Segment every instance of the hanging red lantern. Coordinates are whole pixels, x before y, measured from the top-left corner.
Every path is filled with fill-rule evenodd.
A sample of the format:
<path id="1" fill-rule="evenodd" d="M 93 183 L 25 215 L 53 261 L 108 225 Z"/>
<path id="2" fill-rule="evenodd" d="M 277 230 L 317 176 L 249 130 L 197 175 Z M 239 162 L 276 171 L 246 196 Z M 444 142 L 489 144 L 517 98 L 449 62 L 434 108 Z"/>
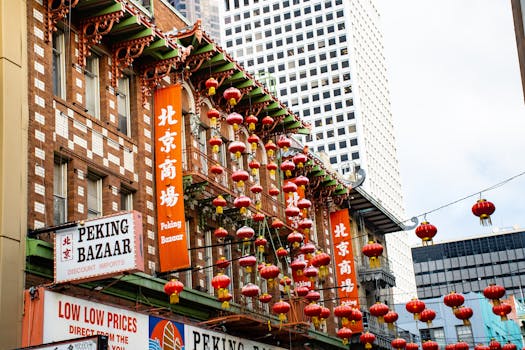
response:
<path id="1" fill-rule="evenodd" d="M 411 343 L 407 343 L 405 347 L 405 350 L 417 350 L 419 349 L 419 345 L 417 343 L 409 342 Z"/>
<path id="2" fill-rule="evenodd" d="M 439 345 L 437 342 L 430 340 L 429 340 L 422 343 L 422 349 L 425 350 L 439 350 Z"/>
<path id="3" fill-rule="evenodd" d="M 267 244 L 267 239 L 262 236 L 258 236 L 254 243 L 254 244 L 257 248 L 260 253 L 263 253 Z"/>
<path id="4" fill-rule="evenodd" d="M 251 255 L 246 255 L 248 256 L 244 256 L 239 259 L 239 265 L 244 268 L 246 273 L 251 273 L 252 271 L 253 266 L 255 266 L 257 262 L 257 261 L 256 257 Z"/>
<path id="5" fill-rule="evenodd" d="M 216 87 L 217 88 L 219 84 L 217 80 L 213 77 L 211 77 L 207 79 L 205 83 L 205 86 L 208 91 L 208 96 L 212 96 L 215 95 L 216 91 Z"/>
<path id="6" fill-rule="evenodd" d="M 280 300 L 280 301 L 275 303 L 272 307 L 272 311 L 276 314 L 278 314 L 278 318 L 281 323 L 286 321 L 286 315 L 289 311 L 291 307 L 290 308 L 290 304 L 284 301 Z"/>
<path id="7" fill-rule="evenodd" d="M 264 304 L 269 303 L 271 301 L 272 297 L 273 296 L 267 293 L 264 293 L 259 296 L 259 301 Z"/>
<path id="8" fill-rule="evenodd" d="M 232 111 L 226 118 L 226 122 L 232 126 L 233 126 L 234 131 L 238 131 L 239 127 L 239 125 L 243 123 L 243 117 L 239 113 L 233 112 Z"/>
<path id="9" fill-rule="evenodd" d="M 319 318 L 321 311 L 321 306 L 317 304 L 314 302 L 311 303 L 305 306 L 304 310 L 304 314 L 308 317 L 310 317 L 312 322 L 316 328 L 319 324 Z"/>
<path id="10" fill-rule="evenodd" d="M 308 159 L 306 155 L 302 153 L 296 153 L 298 154 L 294 155 L 293 160 L 294 164 L 300 169 L 304 167 L 304 164 Z"/>
<path id="11" fill-rule="evenodd" d="M 337 332 L 337 336 L 342 339 L 342 341 L 343 345 L 349 344 L 348 343 L 349 338 L 352 336 L 352 330 L 348 328 L 344 327 L 341 327 Z"/>
<path id="12" fill-rule="evenodd" d="M 482 344 L 477 344 L 474 348 L 474 350 L 490 350 L 489 346 Z"/>
<path id="13" fill-rule="evenodd" d="M 280 229 L 284 226 L 284 224 L 281 220 L 277 218 L 273 218 L 272 220 L 271 227 L 273 229 L 279 230 Z"/>
<path id="14" fill-rule="evenodd" d="M 257 297 L 260 293 L 260 288 L 256 285 L 252 283 L 249 283 L 244 286 L 243 286 L 241 290 L 241 294 L 245 297 Z"/>
<path id="15" fill-rule="evenodd" d="M 456 344 L 448 344 L 445 346 L 445 350 L 456 350 Z"/>
<path id="16" fill-rule="evenodd" d="M 319 316 L 321 322 L 324 322 L 331 314 L 330 309 L 329 309 L 326 307 L 321 307 L 321 312 Z"/>
<path id="17" fill-rule="evenodd" d="M 300 211 L 298 207 L 291 205 L 290 205 L 285 208 L 285 215 L 289 218 L 291 218 L 299 215 L 300 213 Z"/>
<path id="18" fill-rule="evenodd" d="M 291 286 L 292 280 L 287 276 L 282 276 L 284 277 L 280 279 L 279 284 L 284 287 L 283 288 L 285 293 L 289 293 L 290 289 L 290 284 Z"/>
<path id="19" fill-rule="evenodd" d="M 293 197 L 293 193 L 297 192 L 297 185 L 294 183 L 290 181 L 289 181 L 282 185 L 282 191 L 287 194 L 291 198 Z"/>
<path id="20" fill-rule="evenodd" d="M 369 258 L 369 264 L 371 268 L 376 268 L 380 267 L 380 261 L 378 257 L 383 253 L 383 247 L 381 244 L 371 241 L 369 241 L 362 249 L 362 253 Z"/>
<path id="21" fill-rule="evenodd" d="M 395 338 L 395 339 L 391 341 L 391 346 L 396 349 L 405 349 L 407 344 L 406 340 L 402 338 Z"/>
<path id="22" fill-rule="evenodd" d="M 288 160 L 287 160 L 283 162 L 282 162 L 280 167 L 281 171 L 283 171 L 286 177 L 290 177 L 292 175 L 292 171 L 295 169 L 295 165 L 292 161 Z M 293 184 L 295 187 L 295 193 L 297 190 L 297 185 L 291 181 L 286 184 Z"/>
<path id="23" fill-rule="evenodd" d="M 457 343 L 456 343 L 454 347 L 454 350 L 469 350 L 469 344 L 467 342 L 461 341 Z"/>
<path id="24" fill-rule="evenodd" d="M 228 232 L 223 227 L 219 227 L 214 230 L 214 236 L 218 239 L 222 239 L 228 236 Z"/>
<path id="25" fill-rule="evenodd" d="M 472 317 L 473 313 L 473 310 L 469 307 L 461 306 L 454 311 L 454 315 L 459 319 L 463 321 L 463 324 L 467 326 L 470 325 L 470 320 L 468 320 Z"/>
<path id="26" fill-rule="evenodd" d="M 251 134 L 248 138 L 247 140 L 250 144 L 250 148 L 252 152 L 256 150 L 257 148 L 258 143 L 260 142 L 260 138 L 256 135 L 255 134 Z"/>
<path id="27" fill-rule="evenodd" d="M 276 163 L 272 161 L 270 161 L 267 165 L 267 170 L 269 170 L 271 176 L 274 176 L 276 171 L 278 167 Z M 278 195 L 278 192 L 277 193 Z"/>
<path id="28" fill-rule="evenodd" d="M 285 136 L 283 135 L 282 134 L 277 142 L 278 147 L 282 149 L 285 152 L 287 152 L 289 147 L 291 146 L 291 140 Z"/>
<path id="29" fill-rule="evenodd" d="M 320 293 L 314 290 L 309 290 L 305 297 L 305 299 L 309 300 L 311 302 L 315 302 L 319 300 L 320 300 Z"/>
<path id="30" fill-rule="evenodd" d="M 305 218 L 298 222 L 298 228 L 304 232 L 306 234 L 308 234 L 309 233 L 312 226 L 313 226 L 313 222 L 312 220 L 308 218 Z"/>
<path id="31" fill-rule="evenodd" d="M 216 154 L 219 152 L 219 148 L 222 144 L 222 138 L 217 136 L 214 136 L 210 138 L 209 143 L 212 147 L 212 152 Z"/>
<path id="32" fill-rule="evenodd" d="M 283 258 L 288 256 L 288 252 L 284 247 L 280 247 L 276 250 L 276 254 L 278 258 Z"/>
<path id="33" fill-rule="evenodd" d="M 309 292 L 310 291 L 308 287 L 306 286 L 300 286 L 295 288 L 295 293 L 296 293 L 298 297 L 305 297 Z"/>
<path id="34" fill-rule="evenodd" d="M 296 259 L 291 262 L 290 267 L 294 273 L 295 273 L 299 276 L 301 276 L 303 274 L 303 270 L 305 269 L 307 265 L 306 261 L 297 259 Z"/>
<path id="35" fill-rule="evenodd" d="M 312 266 L 308 266 L 303 270 L 303 274 L 304 276 L 309 278 L 312 282 L 313 283 L 317 277 L 319 273 L 318 269 L 316 267 Z"/>
<path id="36" fill-rule="evenodd" d="M 249 173 L 246 171 L 242 170 L 238 170 L 234 172 L 233 173 L 231 177 L 234 182 L 236 182 L 238 188 L 240 188 L 244 187 L 244 182 L 248 180 L 249 178 Z"/>
<path id="37" fill-rule="evenodd" d="M 252 114 L 251 114 L 247 116 L 245 122 L 248 123 L 248 130 L 250 131 L 254 131 L 257 123 L 258 122 L 258 118 Z"/>
<path id="38" fill-rule="evenodd" d="M 423 301 L 416 299 L 418 298 L 414 298 L 406 304 L 406 310 L 411 313 L 414 314 L 414 320 L 418 320 L 421 312 L 425 309 L 425 304 Z"/>
<path id="39" fill-rule="evenodd" d="M 245 241 L 245 243 L 253 238 L 255 234 L 255 232 L 252 228 L 247 226 L 243 226 L 236 231 L 236 235 L 238 239 Z"/>
<path id="40" fill-rule="evenodd" d="M 362 320 L 362 314 L 360 310 L 356 308 L 353 308 L 350 317 L 350 321 L 351 325 L 353 325 L 358 322 Z"/>
<path id="41" fill-rule="evenodd" d="M 242 195 L 241 195 L 234 200 L 234 206 L 238 209 L 240 209 L 240 212 L 241 214 L 245 214 L 247 212 L 247 208 L 251 205 L 251 200 L 249 197 Z"/>
<path id="42" fill-rule="evenodd" d="M 228 289 L 227 289 L 230 283 L 230 278 L 226 275 L 222 273 L 218 274 L 212 278 L 212 283 L 211 281 L 212 286 L 216 291 L 217 289 L 218 296 L 219 298 L 224 296 L 228 293 Z"/>
<path id="43" fill-rule="evenodd" d="M 254 185 L 250 187 L 250 192 L 255 193 L 253 194 L 257 194 L 262 193 L 263 189 L 261 185 L 259 184 L 254 184 Z"/>
<path id="44" fill-rule="evenodd" d="M 308 213 L 308 209 L 311 208 L 312 204 L 313 203 L 309 200 L 305 198 L 302 198 L 297 201 L 297 206 L 302 212 L 305 217 Z"/>
<path id="45" fill-rule="evenodd" d="M 420 321 L 422 322 L 426 322 L 429 328 L 432 324 L 433 319 L 434 320 L 436 316 L 436 312 L 434 310 L 430 309 L 424 309 L 420 314 Z"/>
<path id="46" fill-rule="evenodd" d="M 387 323 L 387 327 L 390 329 L 392 329 L 394 328 L 394 324 L 398 319 L 399 316 L 398 315 L 395 311 L 390 310 L 388 313 L 383 316 L 384 322 Z"/>
<path id="47" fill-rule="evenodd" d="M 315 267 L 319 269 L 319 278 L 324 279 L 328 274 L 328 266 L 330 263 L 331 258 L 330 255 L 324 252 L 318 252 L 311 260 L 311 264 Z"/>
<path id="48" fill-rule="evenodd" d="M 502 346 L 502 350 L 517 350 L 517 346 L 513 343 L 509 341 L 507 343 Z"/>
<path id="49" fill-rule="evenodd" d="M 220 195 L 213 199 L 212 203 L 216 208 L 216 212 L 217 214 L 221 214 L 223 213 L 223 209 L 227 204 L 227 202 L 222 195 Z"/>
<path id="50" fill-rule="evenodd" d="M 349 320 L 352 315 L 353 308 L 345 303 L 334 308 L 334 316 L 335 316 L 341 319 L 341 322 L 342 326 L 347 326 L 349 322 Z"/>
<path id="51" fill-rule="evenodd" d="M 229 105 L 234 106 L 236 105 L 241 98 L 241 94 L 240 90 L 234 87 L 229 87 L 224 91 L 223 96 L 227 101 Z"/>
<path id="52" fill-rule="evenodd" d="M 265 116 L 262 120 L 262 122 L 263 126 L 264 126 L 268 127 L 273 125 L 274 124 L 274 120 L 273 118 L 269 116 Z"/>
<path id="53" fill-rule="evenodd" d="M 490 350 L 502 350 L 501 344 L 496 340 L 495 339 L 491 339 L 490 343 L 489 341 L 489 346 L 488 346 Z"/>
<path id="54" fill-rule="evenodd" d="M 280 268 L 272 264 L 268 264 L 262 268 L 259 272 L 261 277 L 267 280 L 268 288 L 272 289 L 275 285 L 275 278 L 277 278 L 280 272 Z"/>
<path id="55" fill-rule="evenodd" d="M 239 141 L 232 141 L 228 147 L 228 151 L 233 154 L 234 154 L 237 159 L 241 158 L 242 154 L 245 150 L 246 149 L 246 145 L 243 142 Z"/>
<path id="56" fill-rule="evenodd" d="M 422 239 L 423 244 L 428 244 L 426 243 L 432 242 L 433 238 L 437 233 L 437 227 L 433 225 L 426 221 L 423 221 L 415 230 L 416 235 L 421 239 Z"/>
<path id="57" fill-rule="evenodd" d="M 261 165 L 256 159 L 253 159 L 248 165 L 251 170 L 252 175 L 255 176 L 258 174 L 258 171 Z"/>
<path id="58" fill-rule="evenodd" d="M 207 116 L 210 120 L 210 126 L 214 128 L 217 126 L 217 121 L 220 116 L 220 112 L 214 108 L 212 108 L 207 112 Z"/>
<path id="59" fill-rule="evenodd" d="M 303 191 L 310 182 L 310 179 L 303 175 L 300 175 L 296 177 L 294 181 L 296 185 L 300 187 Z"/>
<path id="60" fill-rule="evenodd" d="M 472 209 L 472 213 L 480 218 L 480 224 L 484 226 L 491 225 L 492 225 L 490 215 L 494 214 L 495 208 L 495 207 L 493 203 L 484 199 L 480 199 L 473 205 Z"/>
<path id="61" fill-rule="evenodd" d="M 384 323 L 384 317 L 389 311 L 389 307 L 385 304 L 378 301 L 374 305 L 370 306 L 369 311 L 371 315 L 377 317 L 379 323 Z"/>
<path id="62" fill-rule="evenodd" d="M 456 293 L 452 291 L 444 297 L 444 304 L 449 307 L 450 307 L 454 310 L 453 311 L 463 304 L 465 299 L 464 299 L 463 295 Z"/>
<path id="63" fill-rule="evenodd" d="M 376 338 L 375 335 L 368 331 L 366 332 L 361 334 L 360 338 L 360 342 L 363 344 L 365 349 L 372 349 L 373 345 L 371 345 L 375 342 Z"/>
<path id="64" fill-rule="evenodd" d="M 216 175 L 221 175 L 224 171 L 223 167 L 221 165 L 217 164 L 216 164 L 212 166 L 211 165 L 210 172 Z"/>
<path id="65" fill-rule="evenodd" d="M 277 150 L 277 146 L 275 144 L 272 140 L 269 140 L 264 146 L 267 153 L 267 155 L 270 159 L 273 158 L 274 155 L 276 150 Z"/>
<path id="66" fill-rule="evenodd" d="M 306 259 L 309 260 L 312 258 L 312 254 L 316 251 L 316 248 L 314 244 L 310 242 L 309 242 L 305 244 L 300 248 L 299 253 L 305 255 Z"/>
<path id="67" fill-rule="evenodd" d="M 179 301 L 179 294 L 183 291 L 184 287 L 183 283 L 175 279 L 173 279 L 165 283 L 164 290 L 164 291 L 170 298 L 170 304 L 177 304 Z"/>
<path id="68" fill-rule="evenodd" d="M 218 299 L 221 303 L 222 301 L 221 307 L 224 309 L 228 309 L 230 305 L 229 303 L 232 299 L 233 298 L 232 295 L 228 292 L 224 293 L 221 297 L 218 297 Z"/>
<path id="69" fill-rule="evenodd" d="M 277 197 L 278 196 L 280 192 L 278 188 L 273 185 L 268 190 L 268 194 L 273 197 Z"/>
<path id="70" fill-rule="evenodd" d="M 230 261 L 228 260 L 223 256 L 218 259 L 215 264 L 218 268 L 222 269 L 226 269 L 230 264 Z"/>
<path id="71" fill-rule="evenodd" d="M 494 284 L 490 284 L 490 285 L 486 287 L 483 291 L 484 296 L 488 299 L 490 299 L 493 303 L 493 305 L 497 305 L 500 303 L 500 299 L 505 295 L 506 291 L 504 287 L 500 285 Z"/>
<path id="72" fill-rule="evenodd" d="M 512 306 L 506 303 L 500 302 L 498 305 L 494 305 L 492 308 L 493 313 L 498 316 L 500 316 L 501 320 L 504 321 L 508 320 L 507 315 L 512 312 Z"/>
<path id="73" fill-rule="evenodd" d="M 288 233 L 287 239 L 288 243 L 293 247 L 291 248 L 298 248 L 303 240 L 304 238 L 304 236 L 300 233 L 298 231 L 294 231 L 289 234 Z"/>

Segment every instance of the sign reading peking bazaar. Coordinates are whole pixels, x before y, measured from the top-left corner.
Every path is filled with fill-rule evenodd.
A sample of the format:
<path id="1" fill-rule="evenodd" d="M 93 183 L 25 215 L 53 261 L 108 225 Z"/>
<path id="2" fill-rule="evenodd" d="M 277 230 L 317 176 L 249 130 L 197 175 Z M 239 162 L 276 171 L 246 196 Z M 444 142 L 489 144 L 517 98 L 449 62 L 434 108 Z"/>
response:
<path id="1" fill-rule="evenodd" d="M 352 244 L 352 240 L 350 228 L 350 220 L 348 210 L 345 209 L 330 213 L 330 220 L 332 235 L 332 240 L 334 248 L 334 263 L 336 272 L 338 296 L 341 304 L 346 304 L 359 309 L 359 299 L 354 259 Z M 362 320 L 348 326 L 353 332 L 363 332 Z"/>
<path id="2" fill-rule="evenodd" d="M 87 281 L 117 275 L 123 272 L 144 271 L 142 224 L 142 215 L 136 211 L 130 211 L 85 221 L 75 226 L 56 231 L 54 243 L 54 283 Z"/>
<path id="3" fill-rule="evenodd" d="M 182 88 L 179 84 L 156 90 L 154 95 L 155 115 L 155 148 L 157 224 L 159 251 L 160 271 L 162 272 L 186 268 L 190 266 L 189 256 L 187 246 L 186 226 L 184 212 L 184 202 L 182 164 L 182 120 L 181 116 L 182 108 L 181 96 Z"/>

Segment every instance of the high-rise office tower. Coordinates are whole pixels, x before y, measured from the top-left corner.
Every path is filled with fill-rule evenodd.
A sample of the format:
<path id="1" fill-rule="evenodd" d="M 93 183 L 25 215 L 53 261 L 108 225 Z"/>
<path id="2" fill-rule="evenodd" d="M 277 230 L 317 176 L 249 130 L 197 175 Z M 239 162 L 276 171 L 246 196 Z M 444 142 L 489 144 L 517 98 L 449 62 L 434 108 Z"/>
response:
<path id="1" fill-rule="evenodd" d="M 314 153 L 324 154 L 330 165 L 345 177 L 362 167 L 367 173 L 363 188 L 396 218 L 404 218 L 400 178 L 387 78 L 381 31 L 379 27 L 379 13 L 372 0 L 224 0 L 219 3 L 219 14 L 222 46 L 250 72 L 276 92 L 280 99 L 288 104 L 291 109 L 312 126 L 312 133 L 303 139 Z M 414 297 L 416 292 L 411 256 L 406 232 L 387 235 L 386 241 L 391 268 L 396 277 L 395 301 L 399 302 Z M 185 4 L 187 13 L 192 2 L 198 4 L 199 0 L 187 0 Z M 203 17 L 203 25 L 214 22 Z"/>
<path id="2" fill-rule="evenodd" d="M 204 19 L 202 24 L 204 29 L 216 42 L 220 42 L 220 33 L 219 1 L 215 0 L 169 0 L 168 2 L 185 17 L 192 23 L 193 23 L 200 19 Z"/>

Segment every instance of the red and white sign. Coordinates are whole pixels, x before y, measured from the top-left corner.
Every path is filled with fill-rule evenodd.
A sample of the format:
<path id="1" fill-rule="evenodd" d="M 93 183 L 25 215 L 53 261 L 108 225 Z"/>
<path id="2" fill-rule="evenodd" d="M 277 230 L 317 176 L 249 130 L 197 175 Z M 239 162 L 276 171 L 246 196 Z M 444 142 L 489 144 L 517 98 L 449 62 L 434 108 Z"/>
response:
<path id="1" fill-rule="evenodd" d="M 359 309 L 359 298 L 355 266 L 352 243 L 352 237 L 350 229 L 350 220 L 347 208 L 334 212 L 330 213 L 330 221 L 332 234 L 332 238 L 334 250 L 334 262 L 336 273 L 338 292 L 338 296 L 341 304 L 347 304 Z M 363 332 L 363 327 L 362 320 L 348 326 L 354 332 Z"/>
<path id="2" fill-rule="evenodd" d="M 38 298 L 33 299 L 26 291 L 24 319 L 24 332 L 32 332 L 23 336 L 23 346 L 28 346 L 96 335 L 106 335 L 108 339 L 109 349 L 118 350 L 148 349 L 149 319 L 147 315 L 134 312 L 49 291 L 39 287 L 37 294 Z"/>
<path id="3" fill-rule="evenodd" d="M 190 266 L 189 256 L 187 248 L 186 221 L 185 223 L 182 163 L 182 107 L 181 92 L 182 88 L 179 84 L 156 90 L 154 95 L 155 113 L 155 147 L 157 222 L 160 270 L 162 272 L 186 268 Z"/>
<path id="4" fill-rule="evenodd" d="M 142 240 L 142 215 L 136 211 L 131 211 L 86 221 L 73 227 L 55 231 L 55 274 L 54 279 L 55 283 L 86 281 L 113 276 L 125 272 L 144 271 L 144 264 Z"/>

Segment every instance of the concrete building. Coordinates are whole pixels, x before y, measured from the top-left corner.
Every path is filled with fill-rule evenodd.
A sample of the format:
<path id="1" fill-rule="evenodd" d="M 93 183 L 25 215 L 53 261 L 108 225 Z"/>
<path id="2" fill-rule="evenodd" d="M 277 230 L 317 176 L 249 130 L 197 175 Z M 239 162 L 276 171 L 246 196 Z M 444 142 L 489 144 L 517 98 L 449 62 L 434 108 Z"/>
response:
<path id="1" fill-rule="evenodd" d="M 302 137 L 313 152 L 323 155 L 332 168 L 340 172 L 344 176 L 353 176 L 358 169 L 364 169 L 367 173 L 363 189 L 398 220 L 405 217 L 393 119 L 391 112 L 386 63 L 383 51 L 383 38 L 380 26 L 380 15 L 372 0 L 340 0 L 322 1 L 284 0 L 259 1 L 255 0 L 227 0 L 221 2 L 223 14 L 221 18 L 222 43 L 252 74 L 265 77 L 264 81 L 298 115 L 311 125 L 311 135 Z M 392 270 L 396 273 L 397 285 L 394 293 L 397 301 L 408 300 L 416 294 L 407 232 L 400 232 L 386 236 Z"/>
<path id="2" fill-rule="evenodd" d="M 220 14 L 219 10 L 220 6 L 219 1 L 215 0 L 169 0 L 169 3 L 183 16 L 193 23 L 200 19 L 203 19 L 203 28 L 216 42 L 220 43 L 221 34 L 220 27 Z"/>

